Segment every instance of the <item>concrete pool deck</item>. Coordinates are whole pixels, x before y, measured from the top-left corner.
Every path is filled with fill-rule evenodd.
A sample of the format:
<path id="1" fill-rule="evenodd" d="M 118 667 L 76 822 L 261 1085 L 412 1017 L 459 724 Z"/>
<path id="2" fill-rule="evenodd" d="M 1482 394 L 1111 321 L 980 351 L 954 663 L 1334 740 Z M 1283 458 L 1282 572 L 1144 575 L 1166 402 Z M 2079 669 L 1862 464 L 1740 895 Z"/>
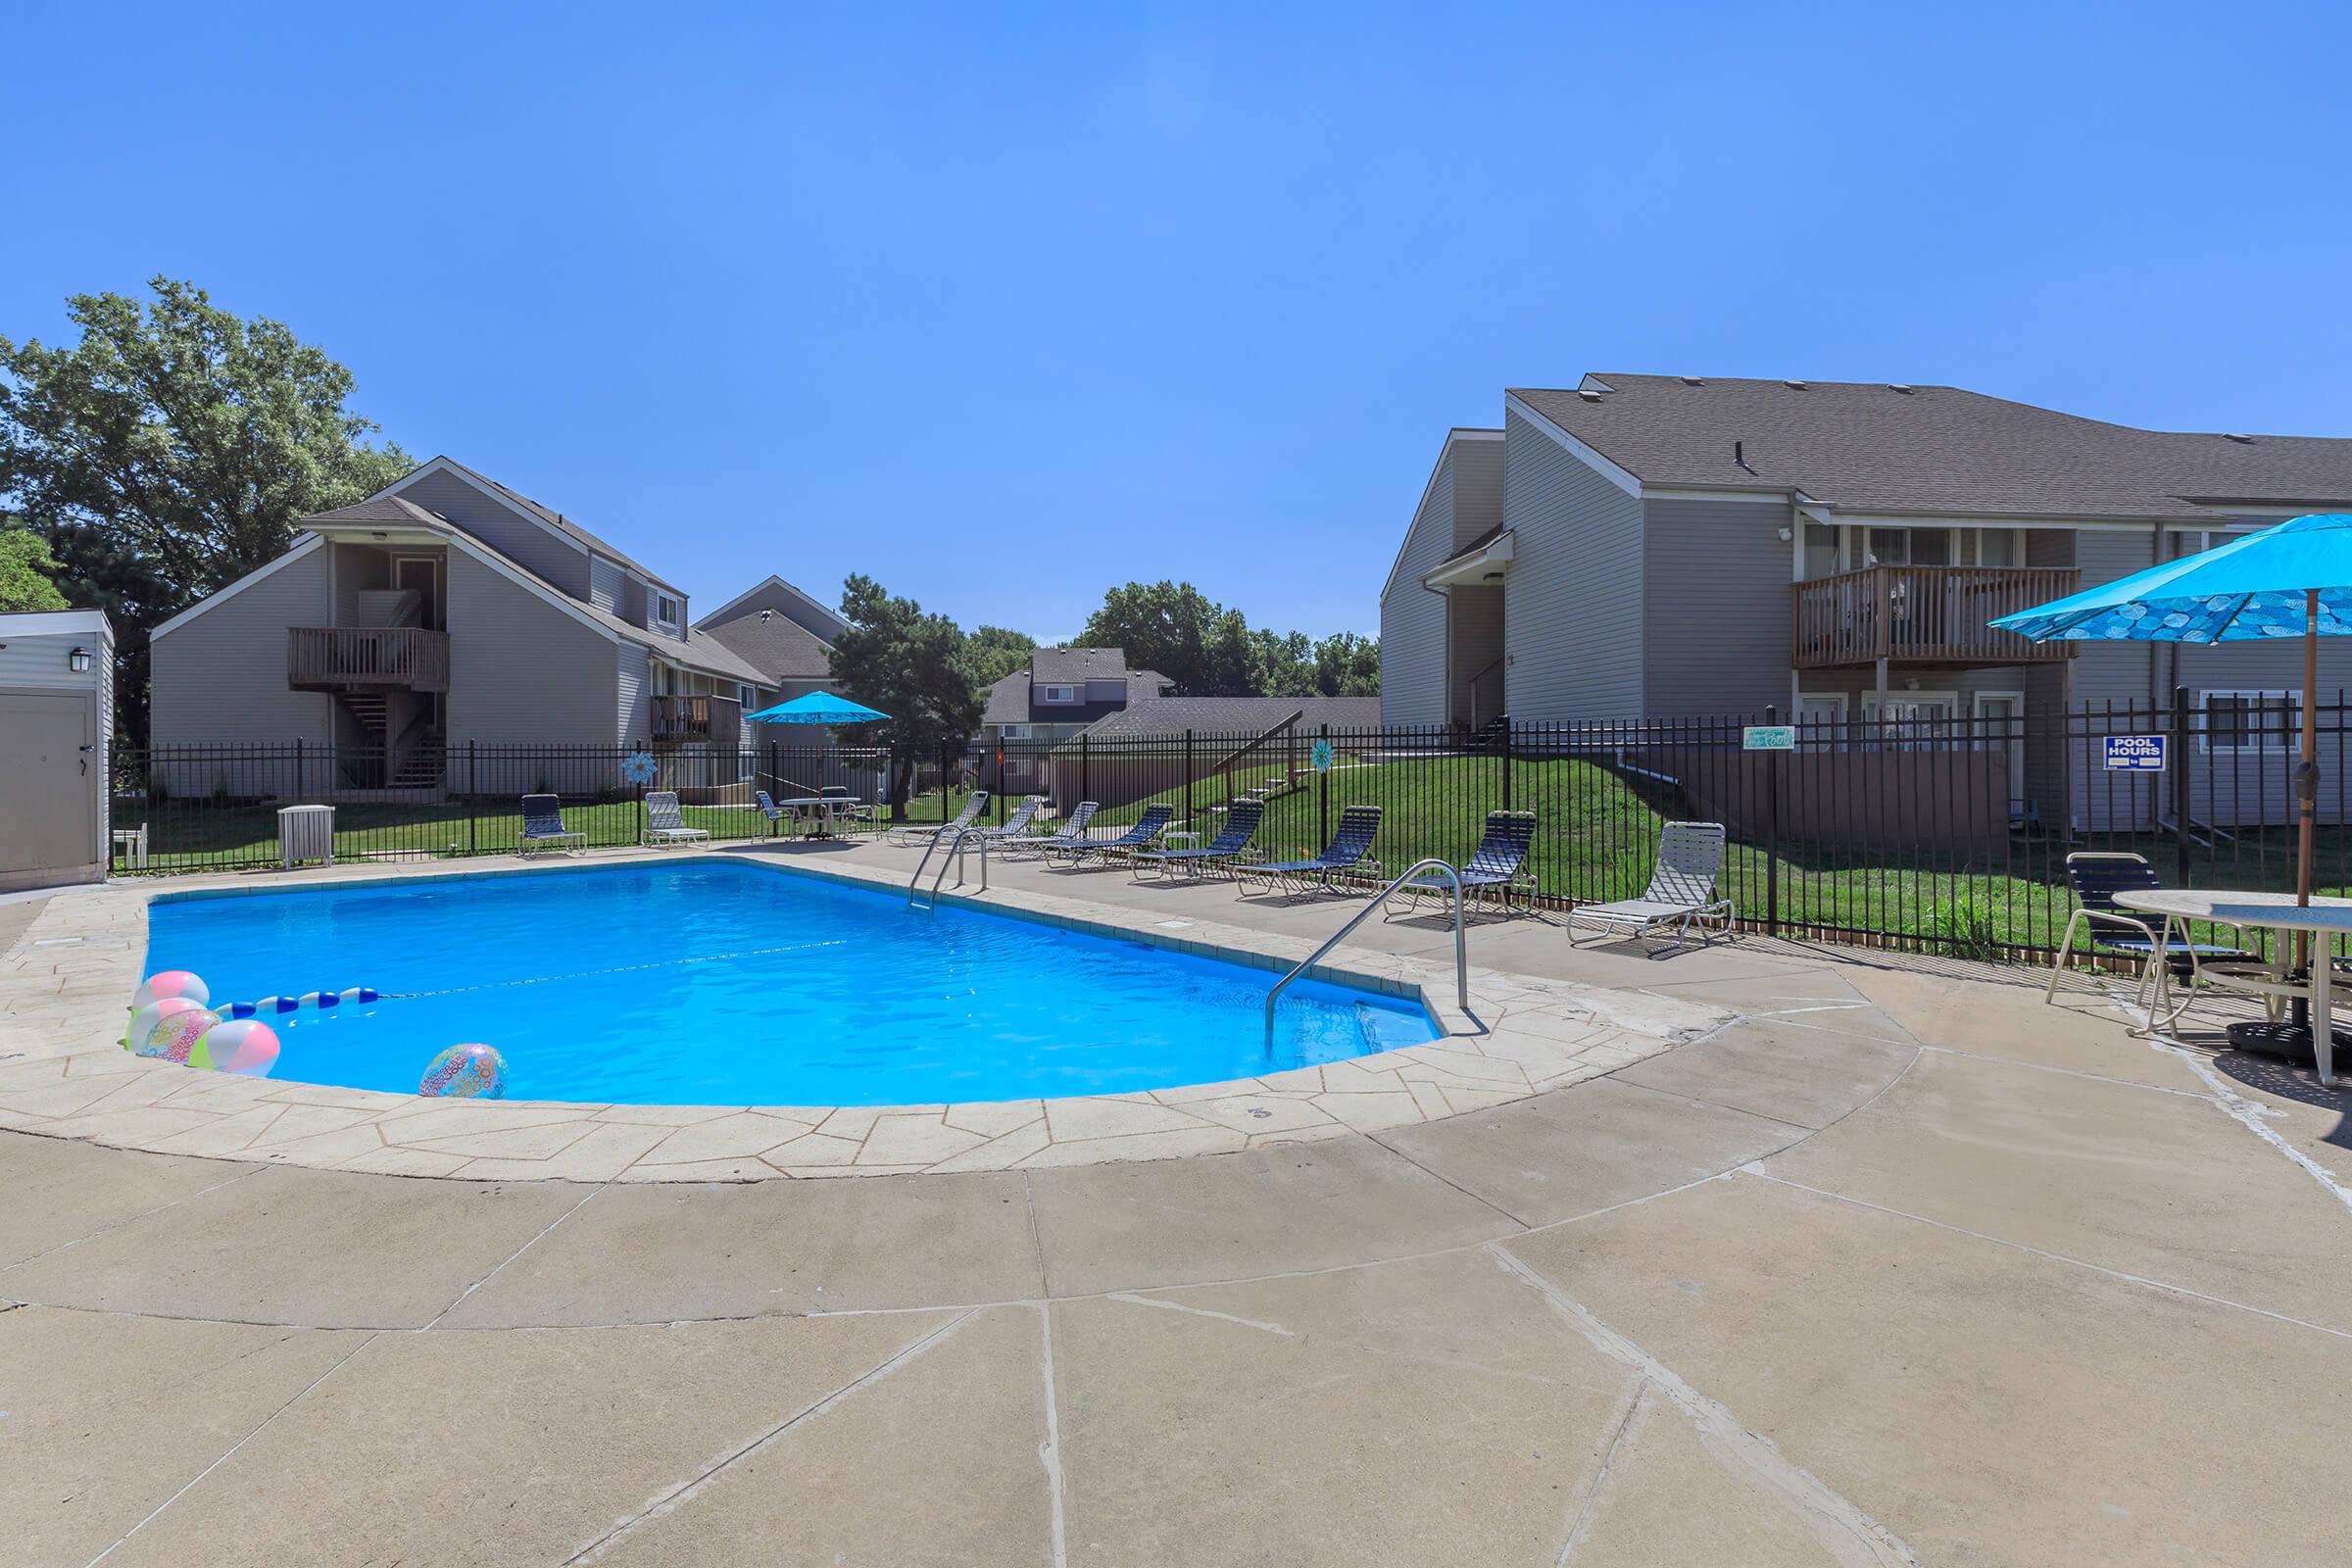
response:
<path id="1" fill-rule="evenodd" d="M 1622 948 L 1569 951 L 1557 925 L 1524 918 L 1472 931 L 1481 967 L 1728 1015 L 1710 1034 L 1577 1083 L 1415 1125 L 1187 1158 L 856 1180 L 678 1183 L 434 1180 L 110 1149 L 79 1139 L 0 1132 L 0 1504 L 24 1563 L 1618 1564 L 2341 1562 L 2352 1516 L 2338 1471 L 2351 1425 L 2336 1392 L 2352 1368 L 2352 1101 L 2301 1075 L 2196 1048 L 2134 1040 L 2088 981 L 2048 1009 L 2032 974 L 1753 940 L 1650 962 Z M 1228 891 L 998 867 L 1000 888 L 1310 941 L 1338 925 L 1334 904 L 1239 905 Z M 1448 940 L 1438 925 L 1370 923 L 1362 948 L 1422 963 Z M 867 845 L 842 854 L 890 869 L 913 858 Z"/>

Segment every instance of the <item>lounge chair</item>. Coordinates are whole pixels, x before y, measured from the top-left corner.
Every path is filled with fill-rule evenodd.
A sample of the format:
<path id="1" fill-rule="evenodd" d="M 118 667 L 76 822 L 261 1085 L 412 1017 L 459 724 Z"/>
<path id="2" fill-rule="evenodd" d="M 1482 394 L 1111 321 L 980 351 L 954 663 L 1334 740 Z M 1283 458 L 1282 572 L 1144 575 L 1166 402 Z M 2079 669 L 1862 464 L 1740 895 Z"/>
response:
<path id="1" fill-rule="evenodd" d="M 1180 870 L 1195 876 L 1233 862 L 1245 852 L 1260 824 L 1265 807 L 1263 801 L 1244 798 L 1235 802 L 1219 834 L 1209 845 L 1190 848 L 1133 852 L 1128 856 L 1135 880 L 1143 880 L 1148 874 L 1164 876 Z"/>
<path id="2" fill-rule="evenodd" d="M 972 825 L 989 802 L 991 794 L 984 790 L 974 790 L 967 798 L 963 808 L 951 822 L 926 826 L 895 825 L 888 830 L 887 842 L 900 847 L 910 847 L 942 835 L 951 835 Z"/>
<path id="3" fill-rule="evenodd" d="M 1523 894 L 1532 911 L 1534 884 L 1524 867 L 1532 847 L 1537 816 L 1532 812 L 1492 811 L 1487 818 L 1481 841 L 1468 862 L 1456 869 L 1464 903 L 1483 898 L 1498 898 L 1506 914 L 1514 892 Z M 1384 917 L 1393 919 L 1415 911 L 1420 898 L 1434 895 L 1443 903 L 1450 894 L 1455 883 L 1446 878 L 1426 873 L 1392 889 L 1385 903 Z"/>
<path id="4" fill-rule="evenodd" d="M 560 797 L 554 794 L 531 794 L 521 797 L 522 823 L 517 854 L 527 854 L 535 847 L 561 846 L 573 855 L 585 847 L 585 833 L 565 828 L 562 818 Z"/>
<path id="5" fill-rule="evenodd" d="M 708 830 L 688 826 L 683 822 L 677 794 L 673 791 L 653 791 L 644 796 L 645 824 L 643 838 L 648 846 L 666 846 L 710 839 Z"/>
<path id="6" fill-rule="evenodd" d="M 1096 801 L 1081 801 L 1054 834 L 1013 837 L 992 842 L 992 848 L 997 854 L 1021 853 L 1043 854 L 1057 848 L 1066 848 L 1087 842 L 1089 825 L 1100 806 Z"/>
<path id="7" fill-rule="evenodd" d="M 1026 837 L 1039 811 L 1045 803 L 1045 796 L 1032 795 L 1024 798 L 1005 822 L 1000 825 L 979 830 L 978 836 L 988 839 L 993 849 L 1001 847 L 1008 840 Z"/>
<path id="8" fill-rule="evenodd" d="M 1173 808 L 1160 804 L 1149 807 L 1126 832 L 1114 838 L 1098 840 L 1082 838 L 1066 844 L 1049 845 L 1046 852 L 1051 857 L 1062 858 L 1074 867 L 1090 858 L 1117 858 L 1142 849 L 1157 839 L 1173 819 Z"/>
<path id="9" fill-rule="evenodd" d="M 1238 864 L 1233 868 L 1241 896 L 1247 897 L 1253 891 L 1272 892 L 1287 888 L 1301 892 L 1330 889 L 1334 876 L 1350 873 L 1378 874 L 1380 862 L 1370 855 L 1384 809 L 1378 805 L 1347 806 L 1328 847 L 1319 855 L 1309 858 Z"/>
<path id="10" fill-rule="evenodd" d="M 2160 953 L 2155 917 L 2120 906 L 2116 901 L 2119 893 L 2157 889 L 2162 883 L 2154 866 L 2140 855 L 2117 852 L 2075 852 L 2066 857 L 2066 870 L 2078 903 L 2059 942 L 2044 1001 L 2054 1004 L 2058 978 L 2069 963 L 2078 929 L 2089 927 L 2091 953 L 2135 958 L 2141 967 L 2136 1001 L 2144 1005 L 2152 980 L 2162 993 L 2167 972 L 2184 982 L 2184 992 L 2196 987 L 2206 963 L 2252 966 L 2261 964 L 2259 954 L 2242 948 L 2197 943 L 2176 936 L 2164 942 Z M 2232 925 L 2228 928 L 2243 937 L 2242 929 Z M 2154 1004 L 2163 1007 L 2161 994 Z"/>
<path id="11" fill-rule="evenodd" d="M 1634 899 L 1572 908 L 1567 918 L 1572 946 L 1578 925 L 1598 926 L 1606 936 L 1645 937 L 1659 926 L 1674 925 L 1675 939 L 1663 949 L 1651 948 L 1650 956 L 1680 949 L 1693 925 L 1719 924 L 1728 934 L 1737 916 L 1733 901 L 1714 896 L 1725 855 L 1726 829 L 1719 823 L 1668 822 L 1661 831 L 1653 874 L 1642 895 Z"/>

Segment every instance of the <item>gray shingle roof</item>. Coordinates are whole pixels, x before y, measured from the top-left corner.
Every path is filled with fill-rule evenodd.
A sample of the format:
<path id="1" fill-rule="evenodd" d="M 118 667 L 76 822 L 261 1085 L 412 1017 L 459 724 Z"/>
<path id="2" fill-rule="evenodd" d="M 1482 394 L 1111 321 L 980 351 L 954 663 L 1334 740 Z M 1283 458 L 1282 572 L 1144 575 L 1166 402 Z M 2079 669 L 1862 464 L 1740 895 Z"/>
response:
<path id="1" fill-rule="evenodd" d="M 1033 651 L 1031 673 L 1035 681 L 1050 684 L 1076 683 L 1091 679 L 1102 680 L 1124 679 L 1126 674 L 1124 652 L 1118 648 L 1041 648 Z"/>
<path id="2" fill-rule="evenodd" d="M 720 643 L 762 671 L 771 683 L 831 679 L 829 653 L 823 641 L 779 612 L 746 615 L 698 632 L 702 636 Z"/>
<path id="3" fill-rule="evenodd" d="M 683 595 L 683 590 L 640 562 L 622 552 L 601 537 L 549 507 L 521 494 L 492 477 L 444 455 L 437 460 L 460 469 L 499 493 L 532 515 L 588 548 L 639 572 L 658 585 Z"/>
<path id="4" fill-rule="evenodd" d="M 2098 421 L 1946 386 L 1814 382 L 1595 373 L 1586 387 L 1609 387 L 1594 400 L 1574 389 L 1512 389 L 1522 402 L 1651 486 L 1796 490 L 1839 510 L 1865 514 L 2134 519 L 2198 518 L 2228 510 L 2219 503 L 2328 507 L 2352 502 L 2352 439 L 2151 431 Z M 1737 441 L 1747 467 L 1734 460 Z"/>
<path id="5" fill-rule="evenodd" d="M 1304 733 L 1328 723 L 1334 730 L 1376 728 L 1381 721 L 1379 697 L 1306 698 L 1250 697 L 1168 697 L 1143 701 L 1090 724 L 1084 733 L 1093 740 L 1180 735 L 1189 728 L 1204 735 L 1255 735 L 1275 726 L 1293 713 L 1300 713 Z"/>

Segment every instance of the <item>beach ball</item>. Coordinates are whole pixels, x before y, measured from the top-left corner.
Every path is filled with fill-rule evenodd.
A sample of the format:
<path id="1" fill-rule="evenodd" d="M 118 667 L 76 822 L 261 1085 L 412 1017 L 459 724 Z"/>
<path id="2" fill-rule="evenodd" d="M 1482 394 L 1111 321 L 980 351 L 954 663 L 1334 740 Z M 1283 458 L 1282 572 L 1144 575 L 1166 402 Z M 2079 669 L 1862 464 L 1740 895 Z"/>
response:
<path id="1" fill-rule="evenodd" d="M 256 1018 L 220 1022 L 203 1036 L 189 1058 L 190 1065 L 249 1076 L 268 1076 L 279 1055 L 280 1044 L 273 1030 Z"/>
<path id="2" fill-rule="evenodd" d="M 155 1036 L 166 1020 L 181 1014 L 204 1010 L 201 1003 L 186 998 L 169 997 L 143 1006 L 133 1015 L 124 1040 L 125 1048 L 140 1056 L 161 1056 L 164 1053 Z"/>
<path id="3" fill-rule="evenodd" d="M 507 1065 L 497 1049 L 483 1044 L 461 1044 L 447 1049 L 432 1059 L 421 1078 L 418 1094 L 430 1097 L 502 1099 L 506 1088 Z"/>
<path id="4" fill-rule="evenodd" d="M 193 1006 L 167 1014 L 148 1034 L 148 1050 L 139 1054 L 165 1059 L 180 1064 L 187 1064 L 207 1033 L 221 1022 L 219 1015 L 202 1006 Z"/>
<path id="5" fill-rule="evenodd" d="M 209 989 L 199 976 L 189 971 L 172 970 L 156 973 L 141 983 L 134 993 L 131 1005 L 134 1011 L 166 999 L 181 998 L 200 1005 L 210 1003 Z"/>

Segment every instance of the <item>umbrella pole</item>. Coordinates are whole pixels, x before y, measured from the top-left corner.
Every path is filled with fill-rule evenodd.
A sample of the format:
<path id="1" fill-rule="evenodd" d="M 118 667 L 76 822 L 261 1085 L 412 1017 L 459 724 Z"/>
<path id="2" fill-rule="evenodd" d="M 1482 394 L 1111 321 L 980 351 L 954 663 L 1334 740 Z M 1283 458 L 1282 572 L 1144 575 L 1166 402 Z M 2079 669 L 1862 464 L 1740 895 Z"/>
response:
<path id="1" fill-rule="evenodd" d="M 2309 906 L 2314 875 L 2318 783 L 2316 753 L 2316 718 L 2319 600 L 2319 590 L 2307 588 L 2303 689 L 2301 708 L 2301 763 L 2297 778 L 2299 832 L 2297 879 L 2297 906 Z"/>

